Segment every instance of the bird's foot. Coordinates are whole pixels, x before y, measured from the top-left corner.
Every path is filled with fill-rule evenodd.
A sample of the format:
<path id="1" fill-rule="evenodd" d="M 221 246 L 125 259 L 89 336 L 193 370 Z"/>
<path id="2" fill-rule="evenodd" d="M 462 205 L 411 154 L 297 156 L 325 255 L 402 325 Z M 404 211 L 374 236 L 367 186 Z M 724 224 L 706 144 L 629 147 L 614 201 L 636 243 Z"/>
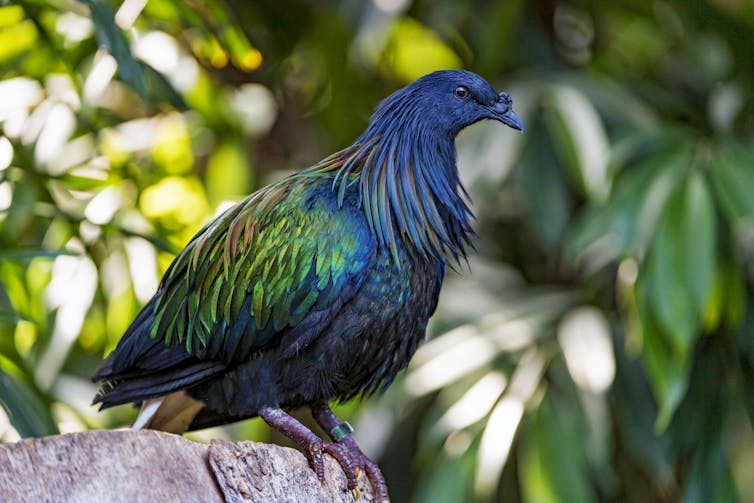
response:
<path id="1" fill-rule="evenodd" d="M 353 481 L 358 481 L 360 471 L 364 472 L 372 485 L 377 503 L 388 503 L 389 499 L 387 487 L 385 480 L 378 465 L 364 454 L 350 434 L 353 430 L 348 423 L 342 423 L 324 401 L 312 406 L 312 412 L 315 419 L 322 428 L 327 431 L 334 440 L 333 444 L 341 447 L 347 453 L 348 466 L 354 467 L 355 475 Z M 338 459 L 348 478 L 348 472 L 343 462 L 335 455 L 331 454 L 334 458 Z M 349 478 L 349 488 L 358 494 L 358 486 L 351 487 L 351 478 Z"/>
<path id="2" fill-rule="evenodd" d="M 378 465 L 363 453 L 352 437 L 348 436 L 339 441 L 338 444 L 346 448 L 350 454 L 352 461 L 356 468 L 358 477 L 358 472 L 363 471 L 372 485 L 375 494 L 376 500 L 381 503 L 389 502 L 387 487 L 385 480 Z"/>
<path id="3" fill-rule="evenodd" d="M 347 448 L 341 444 L 330 442 L 320 441 L 308 446 L 307 450 L 312 467 L 320 481 L 324 481 L 324 463 L 323 454 L 326 453 L 333 457 L 340 465 L 346 477 L 348 489 L 359 494 L 358 483 L 358 468 L 355 464 Z"/>
<path id="4" fill-rule="evenodd" d="M 353 491 L 356 499 L 360 498 L 360 491 L 358 482 L 361 472 L 365 473 L 373 487 L 376 499 L 379 503 L 385 503 L 389 502 L 387 487 L 383 476 L 377 464 L 362 453 L 352 438 L 348 437 L 338 442 L 329 442 L 321 441 L 310 445 L 307 449 L 312 467 L 319 478 L 323 481 L 324 473 L 324 466 L 323 453 L 327 453 L 339 463 L 346 477 L 348 490 Z"/>
<path id="5" fill-rule="evenodd" d="M 384 479 L 377 465 L 363 454 L 353 439 L 347 435 L 334 442 L 328 442 L 324 441 L 294 418 L 278 407 L 261 407 L 257 413 L 271 426 L 277 429 L 299 445 L 308 455 L 312 468 L 321 482 L 324 480 L 324 454 L 329 454 L 340 464 L 346 477 L 348 489 L 354 492 L 354 496 L 358 499 L 361 495 L 358 484 L 359 472 L 364 471 L 372 484 L 376 498 L 379 503 L 388 503 L 389 499 Z"/>

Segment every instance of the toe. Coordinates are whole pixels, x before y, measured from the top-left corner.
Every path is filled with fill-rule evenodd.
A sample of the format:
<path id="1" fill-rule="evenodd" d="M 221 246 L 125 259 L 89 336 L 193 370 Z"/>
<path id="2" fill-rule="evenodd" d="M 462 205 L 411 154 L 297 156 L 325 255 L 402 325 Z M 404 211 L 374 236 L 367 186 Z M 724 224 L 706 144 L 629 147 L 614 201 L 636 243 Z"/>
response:
<path id="1" fill-rule="evenodd" d="M 308 450 L 310 460 L 312 467 L 320 481 L 324 481 L 324 470 L 323 449 L 321 444 L 316 444 L 309 447 Z"/>
<path id="2" fill-rule="evenodd" d="M 383 476 L 378 466 L 372 461 L 365 457 L 364 469 L 369 480 L 372 485 L 375 495 L 377 501 L 382 502 L 389 502 L 387 486 Z"/>
<path id="3" fill-rule="evenodd" d="M 333 457 L 340 465 L 347 479 L 347 486 L 349 490 L 353 490 L 358 489 L 356 470 L 358 465 L 348 449 L 344 449 L 342 445 L 335 443 L 327 443 L 323 446 L 325 451 Z"/>

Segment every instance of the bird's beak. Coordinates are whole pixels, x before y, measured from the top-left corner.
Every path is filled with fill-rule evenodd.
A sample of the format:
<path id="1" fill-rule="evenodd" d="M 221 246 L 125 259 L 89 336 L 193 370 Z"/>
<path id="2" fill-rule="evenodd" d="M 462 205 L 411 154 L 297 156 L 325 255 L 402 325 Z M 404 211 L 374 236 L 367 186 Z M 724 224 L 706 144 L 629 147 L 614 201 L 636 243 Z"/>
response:
<path id="1" fill-rule="evenodd" d="M 497 120 L 516 130 L 523 131 L 523 122 L 520 116 L 513 111 L 512 106 L 512 100 L 508 94 L 502 91 L 499 95 L 498 100 L 491 106 L 489 108 L 491 112 L 490 118 Z"/>

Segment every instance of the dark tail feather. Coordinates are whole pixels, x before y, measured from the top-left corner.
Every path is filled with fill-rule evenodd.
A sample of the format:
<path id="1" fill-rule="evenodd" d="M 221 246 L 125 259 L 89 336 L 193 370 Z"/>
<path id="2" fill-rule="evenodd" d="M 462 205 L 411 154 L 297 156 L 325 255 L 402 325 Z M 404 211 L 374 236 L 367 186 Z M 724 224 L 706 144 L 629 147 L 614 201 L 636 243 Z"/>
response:
<path id="1" fill-rule="evenodd" d="M 151 338 L 149 332 L 154 321 L 154 306 L 158 293 L 140 312 L 129 327 L 113 352 L 109 354 L 91 378 L 95 382 L 102 382 L 102 386 L 93 403 L 101 403 L 101 409 L 132 402 L 139 402 L 169 394 L 177 390 L 189 388 L 225 371 L 225 365 L 216 361 L 203 361 L 188 353 L 182 343 L 171 346 L 166 345 L 160 340 Z"/>
<path id="2" fill-rule="evenodd" d="M 123 380 L 106 380 L 101 389 L 94 399 L 94 403 L 101 403 L 101 409 L 127 403 L 137 403 L 148 399 L 166 395 L 176 390 L 188 388 L 206 380 L 225 370 L 225 366 L 214 362 L 197 362 L 189 366 L 171 369 L 156 373 L 127 378 Z"/>
<path id="3" fill-rule="evenodd" d="M 156 295 L 145 305 L 123 335 L 115 349 L 105 359 L 95 372 L 91 378 L 93 382 L 109 379 L 133 365 L 140 356 L 154 349 L 158 342 L 150 338 L 148 333 L 154 319 L 153 308 L 156 299 Z"/>
<path id="4" fill-rule="evenodd" d="M 241 415 L 235 415 L 227 414 L 211 410 L 205 407 L 198 412 L 188 427 L 187 431 L 192 431 L 221 425 L 239 421 L 253 417 L 256 417 L 257 414 Z"/>

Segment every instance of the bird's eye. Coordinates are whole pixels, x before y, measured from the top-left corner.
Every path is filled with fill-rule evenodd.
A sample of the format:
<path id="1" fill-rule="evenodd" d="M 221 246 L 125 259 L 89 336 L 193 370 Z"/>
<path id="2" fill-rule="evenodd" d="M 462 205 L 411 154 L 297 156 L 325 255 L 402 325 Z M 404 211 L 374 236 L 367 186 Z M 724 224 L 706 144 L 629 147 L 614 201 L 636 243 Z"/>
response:
<path id="1" fill-rule="evenodd" d="M 457 86 L 454 91 L 454 95 L 459 99 L 463 100 L 469 97 L 470 93 L 467 87 L 463 86 Z"/>

